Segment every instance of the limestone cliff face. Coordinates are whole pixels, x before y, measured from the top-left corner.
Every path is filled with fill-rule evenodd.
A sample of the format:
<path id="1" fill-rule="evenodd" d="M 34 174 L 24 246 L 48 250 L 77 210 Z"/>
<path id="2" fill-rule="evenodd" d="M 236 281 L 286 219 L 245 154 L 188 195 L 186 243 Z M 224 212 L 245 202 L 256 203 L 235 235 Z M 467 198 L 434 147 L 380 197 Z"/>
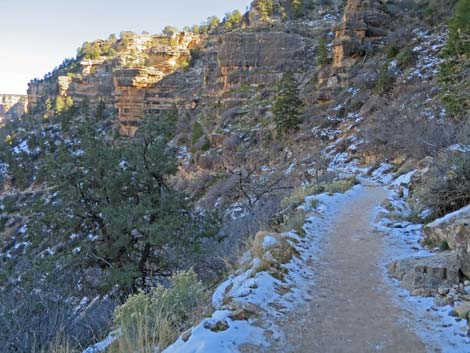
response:
<path id="1" fill-rule="evenodd" d="M 170 108 L 174 104 L 181 108 L 192 110 L 213 104 L 224 104 L 228 107 L 247 98 L 240 94 L 230 95 L 233 91 L 241 87 L 261 88 L 272 87 L 286 70 L 293 70 L 300 72 L 307 71 L 314 62 L 313 54 L 314 40 L 297 34 L 282 32 L 261 32 L 237 31 L 218 35 L 201 36 L 189 33 L 182 33 L 166 36 L 134 35 L 122 53 L 113 58 L 100 58 L 96 60 L 83 60 L 80 64 L 81 72 L 30 84 L 28 92 L 31 109 L 44 103 L 45 97 L 64 96 L 71 96 L 76 104 L 86 101 L 95 107 L 100 101 L 117 113 L 120 131 L 124 135 L 134 135 L 140 120 L 146 114 L 154 114 Z M 192 52 L 197 53 L 197 57 L 192 58 Z"/>
<path id="2" fill-rule="evenodd" d="M 370 42 L 386 35 L 390 20 L 389 16 L 385 13 L 381 2 L 377 0 L 348 0 L 346 5 L 341 23 L 335 29 L 335 40 L 333 44 L 333 67 L 348 67 L 353 65 L 358 57 L 362 55 L 367 49 Z"/>
<path id="3" fill-rule="evenodd" d="M 318 75 L 319 81 L 319 92 L 317 98 L 318 103 L 331 103 L 333 100 L 335 87 L 347 87 L 351 74 L 351 67 L 361 58 L 367 56 L 373 45 L 387 35 L 387 32 L 391 25 L 391 18 L 385 11 L 384 6 L 380 0 L 348 0 L 345 6 L 341 21 L 337 25 L 333 27 L 334 36 L 334 40 L 332 44 L 332 61 L 331 65 L 325 65 L 320 71 Z"/>
<path id="4" fill-rule="evenodd" d="M 281 32 L 271 32 L 249 33 L 233 32 L 235 33 L 229 33 L 221 37 L 220 44 L 217 51 L 218 69 L 218 75 L 217 79 L 223 87 L 224 91 L 229 90 L 234 87 L 245 84 L 249 84 L 269 86 L 277 82 L 285 71 L 294 69 L 298 71 L 306 68 L 305 63 L 307 46 L 313 46 L 312 42 L 302 36 Z"/>
<path id="5" fill-rule="evenodd" d="M 153 106 L 145 101 L 147 91 L 154 87 L 165 77 L 187 66 L 191 58 L 191 51 L 200 40 L 199 36 L 189 33 L 179 33 L 169 36 L 137 35 L 127 36 L 125 44 L 118 42 L 121 47 L 118 55 L 100 57 L 94 60 L 89 59 L 80 61 L 80 72 L 70 73 L 66 75 L 57 75 L 44 80 L 30 82 L 28 93 L 30 110 L 41 109 L 48 99 L 53 99 L 57 96 L 70 96 L 76 104 L 87 102 L 92 108 L 103 102 L 107 108 L 116 111 L 119 119 L 121 133 L 132 135 L 135 131 L 135 124 L 143 115 L 156 111 Z"/>
<path id="6" fill-rule="evenodd" d="M 6 120 L 12 120 L 17 119 L 27 112 L 27 97 L 23 95 L 6 95 L 0 94 L 0 123 Z"/>

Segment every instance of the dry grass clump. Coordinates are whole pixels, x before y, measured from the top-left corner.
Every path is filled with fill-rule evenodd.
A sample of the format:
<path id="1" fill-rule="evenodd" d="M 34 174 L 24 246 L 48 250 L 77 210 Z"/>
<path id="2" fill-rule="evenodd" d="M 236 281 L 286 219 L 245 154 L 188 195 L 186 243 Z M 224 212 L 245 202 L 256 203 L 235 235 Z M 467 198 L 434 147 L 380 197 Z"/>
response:
<path id="1" fill-rule="evenodd" d="M 256 268 L 256 272 L 261 272 L 266 271 L 274 277 L 278 279 L 283 280 L 287 270 L 281 266 L 291 261 L 294 256 L 298 254 L 297 250 L 290 244 L 288 240 L 278 233 L 268 232 L 258 232 L 255 237 L 250 251 L 253 256 L 259 259 L 259 263 Z"/>
<path id="2" fill-rule="evenodd" d="M 171 287 L 158 286 L 149 292 L 140 292 L 130 297 L 127 302 L 116 309 L 115 318 L 115 325 L 120 329 L 121 335 L 111 347 L 108 353 L 153 353 L 160 352 L 175 340 L 184 331 L 201 318 L 202 314 L 202 309 L 207 300 L 204 286 L 198 279 L 194 271 L 190 270 L 175 274 L 171 279 Z"/>
<path id="3" fill-rule="evenodd" d="M 448 152 L 436 159 L 429 171 L 422 179 L 415 192 L 422 210 L 427 210 L 430 220 L 440 217 L 464 207 L 470 203 L 470 152 Z"/>
<path id="4" fill-rule="evenodd" d="M 328 183 L 321 183 L 315 184 L 305 185 L 295 188 L 291 194 L 283 199 L 281 203 L 282 208 L 292 207 L 296 207 L 303 203 L 305 199 L 305 197 L 322 193 L 343 193 L 347 191 L 355 185 L 359 183 L 358 182 L 355 177 L 347 177 L 349 178 L 342 179 Z"/>
<path id="5" fill-rule="evenodd" d="M 329 184 L 325 184 L 324 187 L 324 192 L 331 193 L 344 193 L 350 189 L 354 186 L 358 184 L 357 178 L 353 177 L 347 177 L 349 178 L 339 180 L 331 183 Z"/>
<path id="6" fill-rule="evenodd" d="M 50 344 L 47 350 L 42 350 L 41 353 L 78 353 L 78 352 L 73 346 L 69 338 L 66 337 L 59 334 L 56 337 Z"/>
<path id="7" fill-rule="evenodd" d="M 291 194 L 287 197 L 283 199 L 281 203 L 281 207 L 284 208 L 291 206 L 298 206 L 304 202 L 305 197 L 321 193 L 324 191 L 324 187 L 320 184 L 309 184 L 311 185 L 306 185 L 295 188 Z"/>
<path id="8" fill-rule="evenodd" d="M 295 231 L 298 235 L 303 236 L 305 235 L 305 230 L 304 232 L 303 225 L 305 224 L 306 216 L 306 212 L 303 210 L 297 210 L 292 212 L 285 216 L 283 221 L 279 228 L 281 232 Z"/>

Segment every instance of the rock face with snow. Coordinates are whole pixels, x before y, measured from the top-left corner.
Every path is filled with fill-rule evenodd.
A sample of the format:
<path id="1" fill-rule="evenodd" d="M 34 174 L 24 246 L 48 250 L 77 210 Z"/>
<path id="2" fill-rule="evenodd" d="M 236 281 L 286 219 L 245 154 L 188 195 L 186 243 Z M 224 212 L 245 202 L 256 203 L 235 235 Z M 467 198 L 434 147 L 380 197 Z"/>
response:
<path id="1" fill-rule="evenodd" d="M 424 243 L 448 247 L 450 251 L 443 252 L 429 257 L 413 258 L 396 261 L 389 265 L 389 270 L 392 276 L 400 280 L 403 287 L 411 291 L 424 290 L 431 294 L 429 291 L 436 291 L 440 286 L 449 287 L 463 283 L 464 278 L 470 276 L 470 206 L 450 214 L 427 225 L 423 229 L 424 236 L 423 241 Z"/>
<path id="2" fill-rule="evenodd" d="M 385 36 L 387 32 L 386 30 L 389 25 L 390 17 L 386 14 L 380 1 L 370 0 L 348 0 L 342 21 L 335 29 L 335 40 L 333 44 L 333 67 L 348 67 L 354 64 L 357 58 L 360 57 L 367 47 L 369 42 Z"/>
<path id="3" fill-rule="evenodd" d="M 360 58 L 364 58 L 372 48 L 374 44 L 387 35 L 387 31 L 391 24 L 391 18 L 386 12 L 384 6 L 380 1 L 370 0 L 348 0 L 345 7 L 343 16 L 341 20 L 333 29 L 335 38 L 332 44 L 332 54 L 333 56 L 331 65 L 326 65 L 319 71 L 318 78 L 319 90 L 317 101 L 323 104 L 328 104 L 335 100 L 335 88 L 340 87 L 346 87 L 351 77 L 350 69 Z"/>

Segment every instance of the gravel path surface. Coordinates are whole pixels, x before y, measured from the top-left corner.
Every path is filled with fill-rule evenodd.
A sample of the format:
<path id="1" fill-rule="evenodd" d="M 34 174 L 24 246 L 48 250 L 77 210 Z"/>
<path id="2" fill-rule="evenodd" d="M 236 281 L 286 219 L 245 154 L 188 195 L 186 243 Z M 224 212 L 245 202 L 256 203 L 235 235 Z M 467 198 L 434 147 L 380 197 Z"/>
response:
<path id="1" fill-rule="evenodd" d="M 346 200 L 329 227 L 323 242 L 320 246 L 320 253 L 317 259 L 312 262 L 314 277 L 311 290 L 312 300 L 305 305 L 300 305 L 297 311 L 278 322 L 286 337 L 267 350 L 271 352 L 288 353 L 366 353 L 371 352 L 416 353 L 426 352 L 426 347 L 416 335 L 414 324 L 407 312 L 395 304 L 389 287 L 385 282 L 380 262 L 383 255 L 384 245 L 383 237 L 375 233 L 371 225 L 371 218 L 375 207 L 387 198 L 387 191 L 381 187 L 365 184 L 358 193 Z"/>

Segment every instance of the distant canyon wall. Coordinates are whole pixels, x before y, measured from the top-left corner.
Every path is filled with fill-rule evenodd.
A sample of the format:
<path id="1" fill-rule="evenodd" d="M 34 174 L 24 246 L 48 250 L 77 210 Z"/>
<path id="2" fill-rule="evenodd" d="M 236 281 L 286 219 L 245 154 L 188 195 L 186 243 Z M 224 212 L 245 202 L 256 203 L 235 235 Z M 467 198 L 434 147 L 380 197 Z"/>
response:
<path id="1" fill-rule="evenodd" d="M 17 119 L 27 112 L 27 96 L 23 95 L 16 95 L 0 94 L 0 123 Z"/>
<path id="2" fill-rule="evenodd" d="M 49 79 L 30 83 L 28 91 L 29 106 L 32 111 L 44 105 L 46 99 L 58 96 L 71 96 L 77 105 L 86 100 L 92 107 L 101 102 L 117 113 L 120 131 L 123 135 L 133 135 L 137 129 L 138 123 L 145 114 L 155 114 L 170 108 L 174 104 L 181 108 L 194 109 L 206 105 L 238 102 L 244 100 L 243 93 L 233 91 L 244 86 L 261 86 L 274 85 L 287 69 L 307 70 L 306 59 L 309 55 L 308 51 L 313 45 L 313 41 L 300 35 L 281 32 L 236 32 L 202 36 L 184 32 L 166 36 L 134 35 L 131 43 L 125 52 L 116 57 L 81 61 L 79 73 L 55 76 Z M 133 58 L 139 65 L 128 61 L 132 52 Z M 228 91 L 234 94 L 227 97 Z"/>

